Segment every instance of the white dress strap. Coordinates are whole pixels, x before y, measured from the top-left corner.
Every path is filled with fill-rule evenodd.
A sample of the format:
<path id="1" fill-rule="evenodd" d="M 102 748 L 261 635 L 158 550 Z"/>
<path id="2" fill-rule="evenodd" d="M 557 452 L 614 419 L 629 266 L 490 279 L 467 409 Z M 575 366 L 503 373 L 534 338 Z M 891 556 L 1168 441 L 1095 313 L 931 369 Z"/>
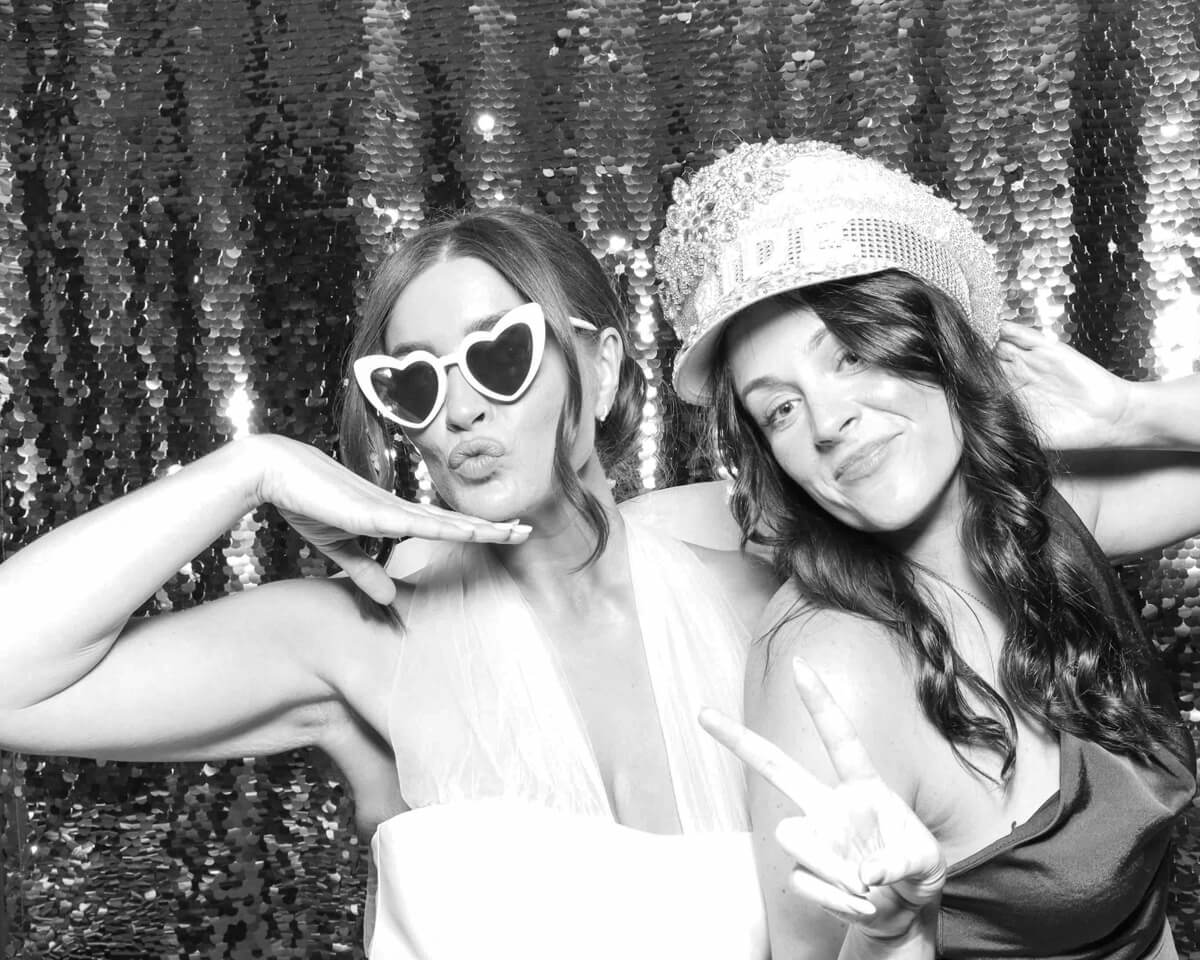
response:
<path id="1" fill-rule="evenodd" d="M 680 823 L 684 833 L 748 830 L 744 775 L 740 761 L 700 729 L 697 718 L 702 707 L 711 706 L 734 718 L 742 716 L 742 689 L 749 636 L 714 576 L 686 545 L 626 519 L 626 527 L 631 570 L 646 657 L 670 769 Z"/>

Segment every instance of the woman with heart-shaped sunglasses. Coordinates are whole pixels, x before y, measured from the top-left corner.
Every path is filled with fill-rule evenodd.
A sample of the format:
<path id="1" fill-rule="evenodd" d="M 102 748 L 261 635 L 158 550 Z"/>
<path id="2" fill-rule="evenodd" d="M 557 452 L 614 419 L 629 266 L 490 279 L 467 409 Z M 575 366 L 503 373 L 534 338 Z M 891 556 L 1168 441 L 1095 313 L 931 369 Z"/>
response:
<path id="1" fill-rule="evenodd" d="M 769 568 L 740 553 L 689 547 L 619 513 L 610 482 L 640 443 L 646 377 L 627 349 L 626 313 L 603 268 L 584 245 L 542 215 L 501 210 L 463 216 L 420 229 L 384 263 L 373 281 L 351 350 L 341 429 L 343 466 L 306 445 L 271 435 L 240 440 L 37 541 L 0 568 L 0 592 L 8 617 L 0 664 L 8 683 L 0 697 L 0 744 L 21 751 L 139 760 L 238 757 L 318 745 L 332 757 L 353 789 L 359 831 L 372 842 L 374 879 L 366 936 L 372 958 L 499 956 L 765 958 L 765 922 L 754 872 L 740 765 L 694 722 L 702 704 L 738 715 L 749 626 L 777 585 Z M 131 615 L 165 580 L 254 507 L 271 502 L 349 577 L 274 583 L 175 613 L 131 621 Z M 359 547 L 359 539 L 433 540 L 427 565 L 409 580 L 394 580 Z M 447 510 L 394 497 L 396 455 L 410 445 L 417 449 Z M 104 570 L 62 595 L 55 570 Z"/>

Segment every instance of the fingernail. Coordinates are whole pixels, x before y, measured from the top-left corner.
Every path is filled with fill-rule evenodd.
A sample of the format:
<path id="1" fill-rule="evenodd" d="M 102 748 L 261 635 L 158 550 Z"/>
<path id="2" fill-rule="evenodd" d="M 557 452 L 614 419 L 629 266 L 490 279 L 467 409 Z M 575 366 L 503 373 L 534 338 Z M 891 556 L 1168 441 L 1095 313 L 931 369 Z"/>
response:
<path id="1" fill-rule="evenodd" d="M 848 902 L 848 906 L 851 911 L 860 916 L 867 917 L 873 916 L 876 912 L 875 906 L 868 901 L 858 900 Z"/>

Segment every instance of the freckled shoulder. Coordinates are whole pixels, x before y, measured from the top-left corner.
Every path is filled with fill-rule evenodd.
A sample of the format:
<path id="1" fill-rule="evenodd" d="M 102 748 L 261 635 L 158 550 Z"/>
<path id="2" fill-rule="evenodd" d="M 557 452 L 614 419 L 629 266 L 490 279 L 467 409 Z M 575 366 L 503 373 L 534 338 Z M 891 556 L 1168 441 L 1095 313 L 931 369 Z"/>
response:
<path id="1" fill-rule="evenodd" d="M 775 728 L 782 715 L 794 715 L 799 700 L 790 669 L 793 658 L 802 657 L 819 675 L 872 754 L 887 744 L 889 749 L 895 748 L 897 728 L 915 731 L 916 718 L 912 676 L 896 637 L 882 624 L 849 612 L 816 606 L 803 597 L 793 580 L 789 580 L 773 595 L 758 624 L 748 661 L 745 690 L 747 719 L 754 725 L 767 729 Z"/>
<path id="2" fill-rule="evenodd" d="M 724 587 L 727 598 L 748 630 L 753 629 L 768 602 L 779 586 L 779 581 L 770 564 L 760 557 L 739 550 L 721 550 L 688 543 L 688 547 Z"/>

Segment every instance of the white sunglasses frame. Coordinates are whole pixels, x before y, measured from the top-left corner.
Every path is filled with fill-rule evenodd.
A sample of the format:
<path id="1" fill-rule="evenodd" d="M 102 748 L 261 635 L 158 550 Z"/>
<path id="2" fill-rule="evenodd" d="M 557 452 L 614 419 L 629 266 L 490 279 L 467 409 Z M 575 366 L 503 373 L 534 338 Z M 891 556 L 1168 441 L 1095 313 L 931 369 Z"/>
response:
<path id="1" fill-rule="evenodd" d="M 463 377 L 474 390 L 493 401 L 508 403 L 515 402 L 526 392 L 536 376 L 544 354 L 546 327 L 544 311 L 538 303 L 526 303 L 509 310 L 491 328 L 467 334 L 453 352 L 439 357 L 426 350 L 415 350 L 399 358 L 386 354 L 371 354 L 357 359 L 353 365 L 354 376 L 360 390 L 371 405 L 381 415 L 407 430 L 422 430 L 430 425 L 444 405 L 448 388 L 447 369 L 457 365 Z M 494 340 L 507 329 L 518 324 L 528 326 L 532 339 L 532 354 L 528 373 L 518 389 L 512 394 L 501 394 L 487 388 L 474 377 L 466 363 L 467 351 L 476 343 Z M 437 393 L 429 414 L 419 422 L 408 421 L 396 415 L 382 401 L 371 379 L 373 373 L 383 367 L 402 371 L 418 361 L 425 361 L 434 369 L 437 382 Z M 596 326 L 577 317 L 568 317 L 573 327 L 596 333 Z"/>

